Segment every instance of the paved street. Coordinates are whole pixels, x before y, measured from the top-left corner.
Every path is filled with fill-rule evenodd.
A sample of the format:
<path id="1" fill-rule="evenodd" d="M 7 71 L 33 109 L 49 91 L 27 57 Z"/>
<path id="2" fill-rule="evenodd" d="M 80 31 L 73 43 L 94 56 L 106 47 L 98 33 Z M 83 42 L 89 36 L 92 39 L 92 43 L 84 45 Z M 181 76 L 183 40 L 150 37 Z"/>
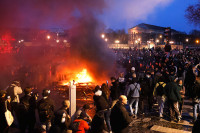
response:
<path id="1" fill-rule="evenodd" d="M 191 133 L 193 125 L 191 123 L 193 115 L 192 110 L 192 104 L 190 100 L 185 100 L 185 102 L 183 108 L 183 112 L 182 119 L 180 123 L 178 123 L 175 121 L 170 122 L 168 119 L 166 112 L 166 110 L 164 114 L 164 118 L 161 119 L 155 115 L 157 115 L 157 113 L 152 113 L 148 114 L 145 116 L 139 116 L 139 118 L 133 121 L 130 126 L 130 132 L 135 133 L 160 133 L 158 132 L 167 133 Z M 156 106 L 155 109 L 157 108 Z"/>

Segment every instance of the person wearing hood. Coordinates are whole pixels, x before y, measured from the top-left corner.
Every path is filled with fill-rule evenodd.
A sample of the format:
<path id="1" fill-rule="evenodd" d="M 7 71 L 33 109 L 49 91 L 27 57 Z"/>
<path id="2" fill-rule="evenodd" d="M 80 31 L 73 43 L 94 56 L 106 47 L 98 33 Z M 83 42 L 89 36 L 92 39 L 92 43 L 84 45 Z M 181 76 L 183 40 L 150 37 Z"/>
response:
<path id="1" fill-rule="evenodd" d="M 177 122 L 180 122 L 181 118 L 181 117 L 178 106 L 178 102 L 182 101 L 181 100 L 181 96 L 179 91 L 180 91 L 179 87 L 176 82 L 177 80 L 178 79 L 174 77 L 172 80 L 173 80 L 173 81 L 166 84 L 165 89 L 166 94 L 168 101 L 170 113 L 170 121 L 174 120 L 173 119 L 173 115 L 174 113 L 172 112 L 176 112 L 177 116 Z"/>
<path id="2" fill-rule="evenodd" d="M 103 112 L 107 127 L 109 131 L 110 133 L 111 131 L 110 120 L 110 116 L 111 110 L 107 99 L 102 95 L 105 95 L 103 91 L 101 90 L 99 86 L 96 86 L 95 89 L 94 96 L 93 96 L 95 107 L 96 105 L 96 113 L 101 112 Z"/>
<path id="3" fill-rule="evenodd" d="M 19 96 L 19 95 L 23 93 L 22 89 L 20 85 L 20 82 L 18 81 L 13 81 L 13 83 L 8 87 L 6 91 L 9 96 L 11 97 L 11 101 L 13 102 L 20 103 Z"/>

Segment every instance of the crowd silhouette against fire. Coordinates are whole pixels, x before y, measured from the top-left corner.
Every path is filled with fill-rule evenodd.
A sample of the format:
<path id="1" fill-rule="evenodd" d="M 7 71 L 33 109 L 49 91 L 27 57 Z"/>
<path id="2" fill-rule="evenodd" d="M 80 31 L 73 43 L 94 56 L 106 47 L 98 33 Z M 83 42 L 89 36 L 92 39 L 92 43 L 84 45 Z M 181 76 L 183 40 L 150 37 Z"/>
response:
<path id="1" fill-rule="evenodd" d="M 184 99 L 191 100 L 193 108 L 193 118 L 191 121 L 194 125 L 193 132 L 200 131 L 199 119 L 198 115 L 200 108 L 200 53 L 197 49 L 193 50 L 187 48 L 183 50 L 163 50 L 159 49 L 144 49 L 114 50 L 117 57 L 117 65 L 127 70 L 122 72 L 122 71 L 110 78 L 111 83 L 104 83 L 101 85 L 97 85 L 94 89 L 93 99 L 96 111 L 94 116 L 92 119 L 88 114 L 88 112 L 91 108 L 89 104 L 86 104 L 76 111 L 75 115 L 71 118 L 68 111 L 70 104 L 70 100 L 64 100 L 61 107 L 57 110 L 55 110 L 55 103 L 56 99 L 51 99 L 51 90 L 47 89 L 43 90 L 41 99 L 38 98 L 38 93 L 33 93 L 32 87 L 21 88 L 19 81 L 13 81 L 5 90 L 0 90 L 0 132 L 4 133 L 8 133 L 11 128 L 17 128 L 20 132 L 24 133 L 28 132 L 33 133 L 69 133 L 67 132 L 82 133 L 88 132 L 91 133 L 112 133 L 128 133 L 129 129 L 129 125 L 133 120 L 142 117 L 148 117 L 153 114 L 158 117 L 179 123 L 182 119 Z M 11 111 L 14 121 L 8 124 L 8 120 L 4 113 L 8 111 Z"/>

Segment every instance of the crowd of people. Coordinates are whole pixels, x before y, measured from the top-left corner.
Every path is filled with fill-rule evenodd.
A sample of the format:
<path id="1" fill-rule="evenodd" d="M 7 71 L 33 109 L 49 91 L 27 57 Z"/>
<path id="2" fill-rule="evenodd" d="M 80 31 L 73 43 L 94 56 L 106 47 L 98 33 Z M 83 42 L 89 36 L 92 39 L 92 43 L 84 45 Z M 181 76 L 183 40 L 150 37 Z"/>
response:
<path id="1" fill-rule="evenodd" d="M 183 116 L 182 116 L 184 100 L 186 99 L 191 101 L 193 108 L 193 119 L 191 119 L 191 124 L 197 125 L 198 121 L 198 116 L 200 104 L 200 60 L 199 51 L 186 49 L 184 50 L 174 50 L 169 52 L 159 49 L 137 50 L 128 50 L 116 50 L 115 52 L 118 57 L 118 64 L 123 66 L 127 70 L 111 78 L 111 86 L 106 88 L 104 83 L 101 87 L 95 87 L 94 103 L 95 103 L 97 107 L 97 117 L 103 110 L 105 120 L 107 127 L 108 132 L 128 132 L 128 126 L 132 119 L 136 119 L 140 116 L 149 116 L 152 114 L 157 114 L 158 117 L 166 119 L 170 121 L 174 121 L 180 123 Z M 199 131 L 198 126 L 194 126 L 193 130 Z M 158 104 L 158 109 L 155 105 Z"/>
<path id="2" fill-rule="evenodd" d="M 186 49 L 184 50 L 174 50 L 170 52 L 166 52 L 160 49 L 136 50 L 138 49 L 130 50 L 119 50 L 115 51 L 118 58 L 118 64 L 126 68 L 126 72 L 122 72 L 110 78 L 111 84 L 105 83 L 95 86 L 93 98 L 96 111 L 94 116 L 92 119 L 87 113 L 91 106 L 86 103 L 83 107 L 76 111 L 75 115 L 71 118 L 68 111 L 70 104 L 70 100 L 64 100 L 61 107 L 56 111 L 54 100 L 50 98 L 50 90 L 44 89 L 42 93 L 42 99 L 38 100 L 38 93 L 32 93 L 32 87 L 27 87 L 22 91 L 19 81 L 15 81 L 5 90 L 7 91 L 0 90 L 0 130 L 4 133 L 8 133 L 10 126 L 17 126 L 22 133 L 28 132 L 32 133 L 36 132 L 59 133 L 68 133 L 66 132 L 83 133 L 87 132 L 94 133 L 101 133 L 105 132 L 112 133 L 125 133 L 129 130 L 128 126 L 134 119 L 138 119 L 139 115 L 147 116 L 147 115 L 157 111 L 157 116 L 161 118 L 165 117 L 170 121 L 180 122 L 182 118 L 184 99 L 191 99 L 193 108 L 193 118 L 192 123 L 194 123 L 193 131 L 199 131 L 199 119 L 198 115 L 200 108 L 200 57 L 198 51 Z M 14 122 L 10 125 L 5 115 L 7 111 L 11 112 L 14 118 Z M 158 109 L 153 108 L 155 103 L 158 103 Z M 37 117 L 38 115 L 40 124 L 36 125 Z M 23 92 L 23 96 L 19 97 Z"/>

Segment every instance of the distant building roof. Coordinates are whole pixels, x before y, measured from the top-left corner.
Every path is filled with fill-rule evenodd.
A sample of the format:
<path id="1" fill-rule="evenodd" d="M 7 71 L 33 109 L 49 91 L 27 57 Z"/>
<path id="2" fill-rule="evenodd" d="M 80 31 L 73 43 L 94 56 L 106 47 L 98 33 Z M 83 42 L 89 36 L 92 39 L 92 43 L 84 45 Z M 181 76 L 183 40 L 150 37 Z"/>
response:
<path id="1" fill-rule="evenodd" d="M 129 29 L 137 28 L 141 28 L 145 30 L 151 30 L 155 31 L 164 32 L 166 27 L 162 27 L 148 24 L 143 23 L 139 24 Z M 176 33 L 182 33 L 173 29 L 171 29 L 171 32 Z"/>

